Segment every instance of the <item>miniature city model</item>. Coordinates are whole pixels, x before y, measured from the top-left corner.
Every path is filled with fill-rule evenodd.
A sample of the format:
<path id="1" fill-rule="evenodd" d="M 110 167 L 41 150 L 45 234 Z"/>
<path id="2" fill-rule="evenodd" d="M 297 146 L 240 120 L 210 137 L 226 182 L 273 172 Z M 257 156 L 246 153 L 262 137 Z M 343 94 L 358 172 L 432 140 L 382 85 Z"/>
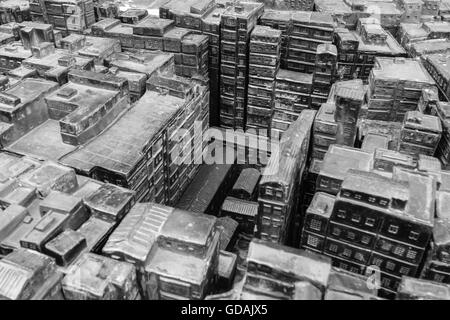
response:
<path id="1" fill-rule="evenodd" d="M 82 0 L 0 0 L 0 300 L 384 300 L 450 300 L 450 66 L 450 0 L 172 0 L 150 1 Z"/>

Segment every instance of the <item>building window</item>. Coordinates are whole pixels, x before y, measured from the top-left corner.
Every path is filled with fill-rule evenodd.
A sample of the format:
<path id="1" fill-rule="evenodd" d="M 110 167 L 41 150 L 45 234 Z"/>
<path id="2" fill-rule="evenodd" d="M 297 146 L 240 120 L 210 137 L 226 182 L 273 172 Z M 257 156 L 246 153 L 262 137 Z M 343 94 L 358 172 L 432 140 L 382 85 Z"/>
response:
<path id="1" fill-rule="evenodd" d="M 382 259 L 378 258 L 374 258 L 372 261 L 372 263 L 376 266 L 380 267 L 382 263 Z"/>
<path id="2" fill-rule="evenodd" d="M 414 231 L 411 231 L 409 235 L 409 239 L 413 241 L 417 241 L 419 238 L 419 233 Z"/>
<path id="3" fill-rule="evenodd" d="M 348 269 L 348 265 L 346 263 L 342 263 L 342 261 L 339 265 L 340 268 L 344 270 L 347 270 Z"/>
<path id="4" fill-rule="evenodd" d="M 279 215 L 281 215 L 282 210 L 281 207 L 274 207 L 273 210 L 274 214 Z"/>
<path id="5" fill-rule="evenodd" d="M 326 188 L 327 186 L 328 188 L 329 182 L 330 184 L 329 179 L 322 177 L 320 180 L 320 186 Z"/>
<path id="6" fill-rule="evenodd" d="M 366 218 L 365 223 L 366 226 L 373 227 L 375 223 L 375 219 L 371 218 Z"/>
<path id="7" fill-rule="evenodd" d="M 444 282 L 444 276 L 439 274 L 435 274 L 434 276 L 434 280 L 437 282 L 441 282 L 440 283 Z"/>
<path id="8" fill-rule="evenodd" d="M 329 247 L 329 250 L 332 252 L 337 252 L 338 248 L 339 247 L 335 244 L 331 244 Z"/>
<path id="9" fill-rule="evenodd" d="M 347 236 L 349 240 L 355 240 L 356 235 L 355 234 L 354 232 L 348 232 L 348 235 Z"/>
<path id="10" fill-rule="evenodd" d="M 390 251 L 392 247 L 392 246 L 389 242 L 385 241 L 384 241 L 381 246 L 381 249 L 384 251 Z"/>
<path id="11" fill-rule="evenodd" d="M 361 220 L 361 216 L 358 214 L 353 214 L 351 220 L 351 221 L 355 223 L 359 223 Z"/>
<path id="12" fill-rule="evenodd" d="M 338 190 L 340 187 L 340 182 L 333 180 L 331 183 L 331 187 L 334 189 Z"/>
<path id="13" fill-rule="evenodd" d="M 409 259 L 414 260 L 415 260 L 417 255 L 417 251 L 411 250 L 410 249 L 407 253 L 406 257 Z"/>
<path id="14" fill-rule="evenodd" d="M 345 248 L 342 254 L 344 255 L 342 256 L 349 257 L 350 257 L 352 252 L 350 249 L 346 248 L 346 250 Z"/>
<path id="15" fill-rule="evenodd" d="M 317 237 L 311 236 L 309 234 L 307 242 L 311 247 L 317 248 L 319 243 L 319 239 Z"/>
<path id="16" fill-rule="evenodd" d="M 355 254 L 355 259 L 361 262 L 365 262 L 364 255 L 362 253 L 358 252 Z"/>
<path id="17" fill-rule="evenodd" d="M 401 257 L 402 256 L 403 256 L 405 252 L 405 248 L 398 246 L 393 250 L 393 254 Z"/>
<path id="18" fill-rule="evenodd" d="M 339 236 L 341 234 L 341 230 L 338 228 L 333 228 L 332 234 L 335 236 Z"/>
<path id="19" fill-rule="evenodd" d="M 322 225 L 321 221 L 313 218 L 312 220 L 311 218 L 310 228 L 313 230 L 320 231 L 321 229 L 321 225 Z"/>
<path id="20" fill-rule="evenodd" d="M 346 219 L 346 211 L 343 209 L 338 209 L 337 217 L 339 217 L 341 219 Z"/>
<path id="21" fill-rule="evenodd" d="M 400 273 L 400 274 L 404 275 L 408 275 L 410 270 L 410 268 L 408 267 L 402 266 L 399 271 Z"/>
<path id="22" fill-rule="evenodd" d="M 370 237 L 368 236 L 363 236 L 361 240 L 361 243 L 367 245 L 368 245 L 370 241 Z"/>
<path id="23" fill-rule="evenodd" d="M 350 270 L 350 272 L 356 273 L 360 273 L 360 269 L 357 267 L 351 267 Z"/>
<path id="24" fill-rule="evenodd" d="M 268 195 L 272 196 L 273 195 L 273 191 L 271 187 L 266 187 L 266 195 Z"/>
<path id="25" fill-rule="evenodd" d="M 389 261 L 389 262 L 386 263 L 386 268 L 391 271 L 393 271 L 395 268 L 395 263 Z"/>
<path id="26" fill-rule="evenodd" d="M 388 232 L 392 234 L 397 234 L 399 229 L 400 228 L 396 225 L 393 225 L 391 224 L 388 229 Z"/>

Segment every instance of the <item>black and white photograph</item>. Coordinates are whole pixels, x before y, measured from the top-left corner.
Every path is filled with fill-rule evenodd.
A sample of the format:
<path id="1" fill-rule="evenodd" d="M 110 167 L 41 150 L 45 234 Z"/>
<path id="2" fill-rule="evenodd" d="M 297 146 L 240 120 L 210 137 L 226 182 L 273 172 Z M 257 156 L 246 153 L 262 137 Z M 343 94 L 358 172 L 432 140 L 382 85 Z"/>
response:
<path id="1" fill-rule="evenodd" d="M 306 300 L 450 300 L 450 0 L 0 0 L 0 300 L 81 300 L 128 300 L 168 314 L 156 318 L 280 319 L 283 308 L 306 309 Z"/>

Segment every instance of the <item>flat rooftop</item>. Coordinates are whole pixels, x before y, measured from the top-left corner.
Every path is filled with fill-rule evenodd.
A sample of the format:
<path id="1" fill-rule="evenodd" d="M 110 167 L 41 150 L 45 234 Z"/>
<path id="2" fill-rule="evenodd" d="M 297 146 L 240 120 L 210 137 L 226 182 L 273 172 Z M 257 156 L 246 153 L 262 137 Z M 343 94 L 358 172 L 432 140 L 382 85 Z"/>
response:
<path id="1" fill-rule="evenodd" d="M 155 272 L 170 278 L 173 278 L 199 285 L 204 281 L 209 265 L 209 261 L 190 255 L 172 251 L 157 246 L 150 255 L 145 269 L 147 273 Z"/>
<path id="2" fill-rule="evenodd" d="M 263 3 L 251 2 L 241 2 L 239 3 L 235 3 L 230 6 L 223 12 L 223 16 L 233 17 L 246 19 L 250 17 L 254 14 L 259 10 L 263 10 L 264 6 L 264 4 Z M 255 15 L 255 19 L 257 18 Z"/>
<path id="3" fill-rule="evenodd" d="M 428 39 L 430 40 L 425 40 L 412 43 L 411 46 L 417 54 L 421 55 L 422 54 L 432 53 L 436 53 L 445 51 L 450 50 L 450 41 L 447 39 Z"/>
<path id="4" fill-rule="evenodd" d="M 247 260 L 258 264 L 268 266 L 275 270 L 286 273 L 299 280 L 308 280 L 317 285 L 326 287 L 329 277 L 331 270 L 330 258 L 299 249 L 289 247 L 271 243 L 257 239 L 253 239 L 250 243 Z"/>
<path id="5" fill-rule="evenodd" d="M 434 81 L 419 61 L 411 59 L 401 58 L 391 58 L 378 57 L 376 60 L 376 64 L 372 71 L 376 79 L 394 79 L 398 81 L 420 82 L 433 85 Z"/>
<path id="6" fill-rule="evenodd" d="M 429 32 L 446 33 L 450 33 L 450 23 L 443 21 L 438 21 L 434 22 L 426 22 L 424 23 L 424 27 L 431 31 Z"/>
<path id="7" fill-rule="evenodd" d="M 75 150 L 76 146 L 64 143 L 61 138 L 59 121 L 55 120 L 49 119 L 23 136 L 6 148 L 6 150 L 33 157 L 44 160 L 48 159 L 50 160 L 57 161 L 65 155 Z"/>
<path id="8" fill-rule="evenodd" d="M 406 183 L 393 180 L 377 174 L 376 173 L 351 170 L 342 183 L 341 189 L 350 190 L 357 192 L 362 192 L 368 195 L 374 195 L 388 199 L 392 198 L 407 201 L 409 197 L 409 185 Z"/>
<path id="9" fill-rule="evenodd" d="M 386 42 L 383 44 L 378 44 L 366 43 L 359 34 L 355 31 L 351 31 L 355 36 L 359 43 L 358 51 L 373 52 L 378 55 L 406 55 L 406 51 L 394 38 L 390 33 L 386 32 L 382 29 L 383 33 L 387 35 Z M 377 28 L 378 31 L 381 30 Z M 373 30 L 370 31 L 373 32 Z"/>
<path id="10" fill-rule="evenodd" d="M 410 23 L 401 23 L 400 26 L 401 30 L 408 35 L 413 38 L 426 37 L 424 38 L 428 37 L 428 33 L 422 26 L 422 24 Z"/>
<path id="11" fill-rule="evenodd" d="M 23 60 L 28 58 L 32 56 L 31 50 L 28 50 L 24 49 L 24 48 L 20 42 L 15 42 L 2 46 L 0 46 L 0 56 L 4 57 L 8 57 L 17 59 L 21 59 Z"/>
<path id="12" fill-rule="evenodd" d="M 342 14 L 346 15 L 354 13 L 353 12 L 349 5 L 348 5 L 343 1 L 345 0 L 314 0 L 316 8 L 320 8 L 320 11 L 325 12 L 326 12 L 333 15 L 336 14 Z"/>
<path id="13" fill-rule="evenodd" d="M 432 54 L 424 55 L 423 58 L 435 67 L 440 74 L 447 80 L 449 80 L 450 78 L 450 53 L 434 53 L 436 54 Z"/>
<path id="14" fill-rule="evenodd" d="M 78 50 L 78 54 L 82 55 L 95 57 L 106 51 L 111 49 L 115 46 L 120 46 L 120 41 L 115 39 L 100 37 L 86 36 L 85 41 L 85 46 Z"/>
<path id="15" fill-rule="evenodd" d="M 21 101 L 18 105 L 14 106 L 9 105 L 0 103 L 0 110 L 8 112 L 12 112 L 12 111 L 20 108 L 24 105 L 36 99 L 43 94 L 58 86 L 58 84 L 54 82 L 41 79 L 33 78 L 25 78 L 12 87 L 2 92 L 4 93 L 15 96 L 21 99 Z"/>
<path id="16" fill-rule="evenodd" d="M 214 216 L 200 213 L 194 213 L 178 209 L 175 209 L 162 227 L 161 232 L 162 236 L 185 242 L 197 244 L 203 246 L 207 244 L 207 240 L 213 231 L 216 219 Z"/>
<path id="17" fill-rule="evenodd" d="M 333 16 L 328 13 L 312 11 L 294 11 L 292 15 L 292 20 L 294 24 L 299 23 L 303 24 L 305 23 L 312 26 L 322 27 L 333 28 L 334 24 Z"/>
<path id="18" fill-rule="evenodd" d="M 184 105 L 185 100 L 169 95 L 162 95 L 152 91 L 148 91 L 141 98 L 134 107 L 130 108 L 127 112 L 108 128 L 88 143 L 66 156 L 62 157 L 61 162 L 68 166 L 76 168 L 84 172 L 89 172 L 95 167 L 101 167 L 111 171 L 121 173 L 126 175 L 131 172 L 142 156 L 144 148 L 155 135 L 163 129 L 165 125 L 180 109 Z"/>
<path id="19" fill-rule="evenodd" d="M 407 219 L 425 224 L 431 227 L 433 226 L 435 210 L 436 188 L 436 181 L 434 177 L 426 175 L 400 168 L 394 168 L 394 179 L 401 181 L 405 181 L 409 183 L 409 198 L 405 209 L 404 216 Z"/>
<path id="20" fill-rule="evenodd" d="M 124 218 L 116 229 L 111 235 L 103 248 L 103 252 L 115 255 L 122 255 L 129 256 L 141 262 L 145 262 L 155 242 L 160 234 L 162 227 L 172 213 L 174 209 L 169 207 L 152 203 L 138 203 L 133 206 L 128 214 Z"/>
<path id="21" fill-rule="evenodd" d="M 347 172 L 352 169 L 369 172 L 372 166 L 372 159 L 373 155 L 371 153 L 365 152 L 359 149 L 347 147 L 341 147 L 336 145 L 332 145 L 325 155 L 320 173 L 322 175 L 342 180 L 347 176 Z"/>
<path id="22" fill-rule="evenodd" d="M 108 102 L 113 100 L 117 96 L 119 95 L 119 91 L 114 91 L 92 86 L 69 82 L 58 90 L 48 95 L 46 99 L 56 103 L 67 104 L 78 107 L 63 118 L 63 122 L 73 123 L 77 123 L 93 113 Z M 68 98 L 60 95 L 61 91 L 68 88 L 74 90 L 75 94 Z"/>
<path id="23" fill-rule="evenodd" d="M 137 51 L 135 52 L 124 52 L 116 55 L 111 59 L 110 64 L 114 67 L 118 67 L 120 70 L 127 71 L 144 73 L 150 76 L 156 71 L 163 69 L 164 66 L 169 65 L 173 58 L 173 54 L 169 53 L 157 52 L 152 52 L 148 51 L 142 52 Z"/>
<path id="24" fill-rule="evenodd" d="M 68 56 L 75 58 L 75 65 L 82 67 L 88 64 L 91 60 L 91 58 L 81 56 L 72 54 L 65 50 L 60 49 L 56 49 L 55 52 L 48 55 L 40 58 L 34 57 L 30 57 L 23 61 L 23 65 L 28 67 L 39 66 L 45 66 L 51 69 L 54 67 L 58 67 L 58 59 Z"/>

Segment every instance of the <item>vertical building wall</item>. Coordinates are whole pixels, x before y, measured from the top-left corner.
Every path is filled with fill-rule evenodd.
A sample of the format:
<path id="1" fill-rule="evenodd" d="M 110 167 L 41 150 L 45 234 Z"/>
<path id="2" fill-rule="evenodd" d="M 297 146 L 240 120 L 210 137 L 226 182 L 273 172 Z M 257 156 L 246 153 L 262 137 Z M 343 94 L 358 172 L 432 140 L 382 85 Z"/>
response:
<path id="1" fill-rule="evenodd" d="M 230 7 L 222 14 L 221 45 L 221 68 L 220 91 L 220 126 L 227 128 L 235 128 L 244 129 L 246 120 L 247 106 L 248 68 L 250 34 L 256 24 L 258 19 L 262 14 L 264 8 L 262 4 L 244 2 Z"/>
<path id="2" fill-rule="evenodd" d="M 269 27 L 256 26 L 251 34 L 250 45 L 248 100 L 246 128 L 261 129 L 265 130 L 267 135 L 269 134 L 272 115 L 273 115 L 275 87 L 275 79 L 279 66 L 279 59 L 281 43 L 281 31 L 276 30 Z"/>

